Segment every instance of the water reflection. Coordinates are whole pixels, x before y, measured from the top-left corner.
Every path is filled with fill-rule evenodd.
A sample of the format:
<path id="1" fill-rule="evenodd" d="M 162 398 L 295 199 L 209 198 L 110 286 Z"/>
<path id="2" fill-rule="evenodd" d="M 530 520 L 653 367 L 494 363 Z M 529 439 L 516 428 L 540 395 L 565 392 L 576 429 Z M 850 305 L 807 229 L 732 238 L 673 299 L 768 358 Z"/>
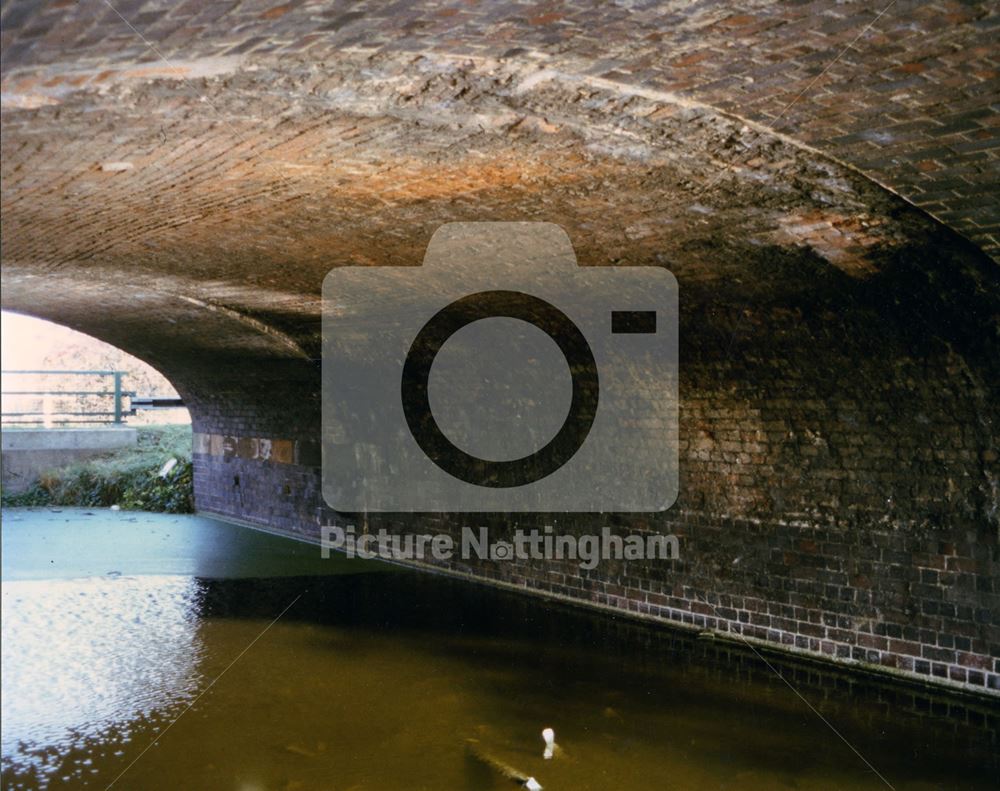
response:
<path id="1" fill-rule="evenodd" d="M 202 649 L 198 636 L 199 585 L 194 579 L 175 577 L 106 578 L 2 583 L 2 751 L 5 780 L 17 775 L 10 788 L 46 788 L 52 781 L 81 783 L 100 772 L 94 753 L 104 745 L 127 745 L 137 723 L 149 721 L 185 704 L 203 682 L 197 668 Z"/>
<path id="2" fill-rule="evenodd" d="M 300 558 L 277 539 L 203 520 L 108 527 L 104 544 L 88 543 L 71 558 L 52 547 L 70 548 L 72 536 L 52 537 L 74 515 L 50 514 L 47 522 L 19 534 L 17 521 L 4 522 L 4 568 L 29 577 L 3 581 L 3 702 L 2 779 L 4 788 L 199 789 L 207 791 L 410 791 L 417 789 L 476 791 L 514 787 L 481 760 L 470 760 L 469 739 L 496 761 L 538 779 L 547 791 L 662 791 L 666 789 L 781 789 L 884 788 L 880 780 L 758 656 L 743 647 L 441 577 L 392 570 L 324 576 L 290 574 L 316 557 Z M 995 789 L 1000 712 L 994 700 L 950 695 L 772 656 L 769 661 L 898 789 Z M 211 547 L 218 578 L 130 575 L 130 568 L 181 559 L 193 569 L 206 568 L 203 555 L 182 556 L 194 531 Z M 126 569 L 124 574 L 40 581 L 51 558 L 64 566 Z M 555 728 L 562 753 L 550 762 L 543 759 L 545 726 Z"/>
<path id="3" fill-rule="evenodd" d="M 407 572 L 343 577 L 223 580 L 159 577 L 4 583 L 3 662 L 4 701 L 3 776 L 5 788 L 107 787 L 213 679 L 220 679 L 114 786 L 120 789 L 280 789 L 285 791 L 442 789 L 477 791 L 511 786 L 466 752 L 470 738 L 499 761 L 538 778 L 548 790 L 789 789 L 880 788 L 882 784 L 761 661 L 745 650 L 454 581 Z M 899 789 L 990 788 L 996 768 L 996 712 L 985 702 L 940 699 L 846 675 L 820 673 L 811 665 L 785 665 L 780 669 Z M 543 760 L 542 727 L 555 727 L 563 753 L 553 761 Z M 301 594 L 289 613 L 260 636 L 276 614 Z M 921 714 L 941 705 L 946 716 Z"/>

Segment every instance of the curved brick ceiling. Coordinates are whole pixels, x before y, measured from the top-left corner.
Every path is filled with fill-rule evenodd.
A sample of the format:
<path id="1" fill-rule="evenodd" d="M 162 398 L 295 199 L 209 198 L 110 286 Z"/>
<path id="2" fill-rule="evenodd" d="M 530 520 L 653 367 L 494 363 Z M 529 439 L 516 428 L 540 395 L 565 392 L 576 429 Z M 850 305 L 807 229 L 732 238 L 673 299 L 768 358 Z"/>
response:
<path id="1" fill-rule="evenodd" d="M 342 57 L 345 50 L 484 58 L 507 58 L 575 75 L 609 80 L 628 87 L 670 92 L 767 125 L 846 162 L 925 209 L 990 250 L 997 250 L 998 58 L 994 38 L 1000 16 L 996 3 L 887 1 L 879 4 L 832 2 L 733 2 L 501 3 L 440 2 L 390 3 L 249 2 L 215 4 L 93 0 L 79 3 L 7 2 L 3 17 L 5 92 L 34 93 L 15 77 L 47 74 L 46 94 L 63 88 L 102 85 L 102 71 L 157 61 L 150 48 L 175 61 L 225 57 L 278 69 L 290 58 L 302 58 L 317 66 Z"/>
<path id="2" fill-rule="evenodd" d="M 790 299 L 838 299 L 849 283 L 893 283 L 901 261 L 919 258 L 929 279 L 961 280 L 959 291 L 989 291 L 995 271 L 956 232 L 995 252 L 998 117 L 992 4 L 895 2 L 881 18 L 859 3 L 532 4 L 402 3 L 175 4 L 134 2 L 10 3 L 3 10 L 3 277 L 6 307 L 48 316 L 116 343 L 184 379 L 215 378 L 228 358 L 236 368 L 250 356 L 292 362 L 316 358 L 320 282 L 331 265 L 418 262 L 432 230 L 449 219 L 540 219 L 565 224 L 585 265 L 669 265 L 685 288 L 689 322 L 702 311 L 746 312 Z M 935 214 L 953 230 L 937 224 L 879 184 Z"/>
<path id="3" fill-rule="evenodd" d="M 680 496 L 668 513 L 613 522 L 679 533 L 685 546 L 681 566 L 610 564 L 581 580 L 579 569 L 479 568 L 478 576 L 707 628 L 716 623 L 761 640 L 995 691 L 997 645 L 998 448 L 1000 281 L 996 271 L 997 149 L 996 4 L 894 1 L 882 17 L 861 2 L 467 3 L 323 4 L 122 2 L 115 6 L 148 44 L 104 2 L 8 3 L 3 9 L 3 306 L 51 318 L 118 345 L 159 367 L 182 392 L 195 420 L 195 499 L 203 510 L 313 539 L 328 513 L 319 491 L 320 285 L 330 267 L 346 264 L 418 264 L 431 233 L 446 220 L 547 220 L 564 225 L 583 265 L 667 265 L 680 281 Z M 365 526 L 458 528 L 446 515 L 405 523 L 365 516 Z M 721 605 L 709 620 L 709 595 Z"/>

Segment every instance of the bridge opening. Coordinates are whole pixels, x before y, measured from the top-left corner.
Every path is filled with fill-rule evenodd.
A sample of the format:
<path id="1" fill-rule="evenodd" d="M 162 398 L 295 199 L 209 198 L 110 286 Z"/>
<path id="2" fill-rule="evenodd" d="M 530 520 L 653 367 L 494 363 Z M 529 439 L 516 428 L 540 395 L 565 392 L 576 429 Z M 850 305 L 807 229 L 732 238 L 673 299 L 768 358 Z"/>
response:
<path id="1" fill-rule="evenodd" d="M 131 488 L 137 480 L 159 476 L 162 488 L 190 489 L 191 437 L 189 412 L 168 380 L 154 368 L 123 351 L 90 336 L 44 320 L 5 311 L 0 314 L 2 325 L 2 372 L 1 376 L 3 445 L 1 458 L 4 504 L 137 506 L 157 504 L 148 498 L 136 500 Z M 163 506 L 172 508 L 192 497 L 181 491 L 176 498 L 164 498 Z"/>

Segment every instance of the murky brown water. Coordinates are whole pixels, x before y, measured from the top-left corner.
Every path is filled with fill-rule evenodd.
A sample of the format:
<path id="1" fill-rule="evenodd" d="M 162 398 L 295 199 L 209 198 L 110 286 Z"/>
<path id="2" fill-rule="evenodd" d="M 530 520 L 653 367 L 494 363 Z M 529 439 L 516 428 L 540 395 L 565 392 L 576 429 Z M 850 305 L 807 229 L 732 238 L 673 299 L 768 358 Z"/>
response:
<path id="1" fill-rule="evenodd" d="M 229 789 L 374 790 L 452 789 L 459 791 L 517 788 L 468 756 L 466 740 L 539 781 L 548 791 L 702 789 L 843 789 L 888 787 L 775 673 L 744 648 L 646 627 L 455 581 L 410 573 L 211 580 L 185 576 L 132 576 L 122 573 L 89 578 L 3 581 L 3 786 L 9 788 Z M 775 666 L 896 789 L 996 788 L 996 735 L 1000 713 L 984 700 L 929 697 L 921 691 L 786 663 Z M 545 762 L 540 731 L 553 726 L 563 754 Z M 282 619 L 265 627 L 298 596 Z"/>

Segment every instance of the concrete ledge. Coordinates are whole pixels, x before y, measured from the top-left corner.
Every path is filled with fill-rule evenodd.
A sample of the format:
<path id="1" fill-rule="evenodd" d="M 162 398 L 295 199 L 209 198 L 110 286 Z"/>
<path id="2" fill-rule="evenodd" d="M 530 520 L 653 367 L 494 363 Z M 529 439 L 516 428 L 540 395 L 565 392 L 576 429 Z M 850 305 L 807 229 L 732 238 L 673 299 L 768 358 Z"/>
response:
<path id="1" fill-rule="evenodd" d="M 96 428 L 64 429 L 26 429 L 4 430 L 0 436 L 3 451 L 92 449 L 107 450 L 135 446 L 137 439 L 137 432 L 135 428 L 119 427 L 98 427 Z"/>
<path id="2" fill-rule="evenodd" d="M 28 429 L 4 430 L 0 436 L 2 451 L 0 458 L 0 477 L 4 491 L 15 493 L 27 489 L 46 471 L 60 469 L 76 462 L 104 454 L 119 449 L 136 446 L 137 440 L 137 430 L 120 426 L 76 429 Z"/>

